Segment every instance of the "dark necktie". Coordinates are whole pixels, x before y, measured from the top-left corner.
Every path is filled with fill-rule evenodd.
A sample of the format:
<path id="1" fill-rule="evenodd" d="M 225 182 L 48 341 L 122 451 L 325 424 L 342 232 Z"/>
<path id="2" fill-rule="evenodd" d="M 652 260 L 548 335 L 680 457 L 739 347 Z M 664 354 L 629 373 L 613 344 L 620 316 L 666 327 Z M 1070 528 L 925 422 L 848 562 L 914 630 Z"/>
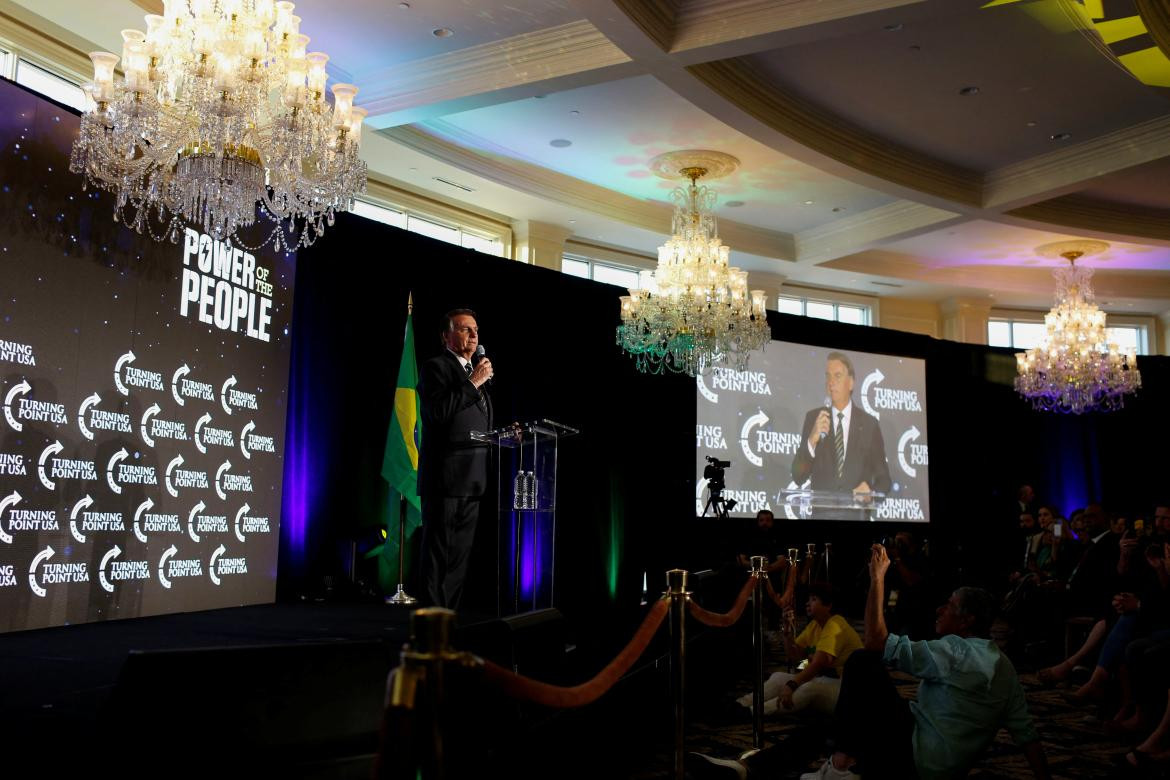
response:
<path id="1" fill-rule="evenodd" d="M 845 446 L 843 428 L 843 421 L 844 415 L 843 411 L 837 411 L 837 423 L 834 435 L 837 464 L 837 477 L 841 478 L 843 471 L 845 452 Z"/>
<path id="2" fill-rule="evenodd" d="M 471 364 L 469 362 L 464 364 L 465 373 L 469 379 L 473 370 Z"/>

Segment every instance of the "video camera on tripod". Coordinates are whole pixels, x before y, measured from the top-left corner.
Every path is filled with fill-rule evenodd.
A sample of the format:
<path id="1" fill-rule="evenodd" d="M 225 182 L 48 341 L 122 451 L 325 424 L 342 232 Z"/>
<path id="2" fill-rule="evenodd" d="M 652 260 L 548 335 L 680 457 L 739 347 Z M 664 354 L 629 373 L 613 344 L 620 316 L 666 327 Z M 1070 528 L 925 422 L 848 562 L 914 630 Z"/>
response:
<path id="1" fill-rule="evenodd" d="M 732 463 L 728 460 L 720 460 L 712 456 L 706 456 L 707 464 L 704 469 L 703 476 L 707 481 L 709 496 L 708 500 L 701 516 L 705 518 L 710 510 L 715 517 L 726 520 L 729 512 L 738 502 L 733 499 L 725 499 L 722 494 L 726 486 L 725 479 L 725 469 L 730 468 Z"/>

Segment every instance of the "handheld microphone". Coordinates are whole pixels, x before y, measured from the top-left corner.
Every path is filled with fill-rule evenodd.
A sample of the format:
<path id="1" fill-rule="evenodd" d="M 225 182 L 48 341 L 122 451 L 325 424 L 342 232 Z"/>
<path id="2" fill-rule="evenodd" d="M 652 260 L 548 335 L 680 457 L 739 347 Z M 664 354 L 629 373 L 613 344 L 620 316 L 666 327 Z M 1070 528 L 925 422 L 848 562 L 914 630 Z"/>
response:
<path id="1" fill-rule="evenodd" d="M 823 400 L 823 407 L 827 410 L 832 410 L 832 400 L 830 396 L 826 395 Z M 826 438 L 827 434 L 825 431 L 820 434 L 820 440 Z M 830 413 L 830 422 L 831 420 L 831 411 Z"/>
<path id="2" fill-rule="evenodd" d="M 479 343 L 472 357 L 471 362 L 474 368 L 480 361 L 486 357 L 486 351 L 483 345 Z M 485 386 L 492 384 L 492 380 L 490 377 L 484 384 Z"/>

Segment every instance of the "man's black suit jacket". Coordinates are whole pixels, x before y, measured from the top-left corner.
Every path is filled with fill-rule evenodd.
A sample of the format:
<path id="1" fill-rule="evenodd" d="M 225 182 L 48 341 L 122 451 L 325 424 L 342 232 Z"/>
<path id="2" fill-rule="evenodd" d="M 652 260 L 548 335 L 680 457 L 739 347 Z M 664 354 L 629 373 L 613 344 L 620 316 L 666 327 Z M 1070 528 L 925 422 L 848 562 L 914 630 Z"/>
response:
<path id="1" fill-rule="evenodd" d="M 489 393 L 478 390 L 469 380 L 465 370 L 452 352 L 445 350 L 442 354 L 423 363 L 420 370 L 419 389 L 422 412 L 422 436 L 419 459 L 418 488 L 420 496 L 480 496 L 486 492 L 491 447 L 470 438 L 470 431 L 486 431 L 492 428 L 492 405 Z"/>
<path id="2" fill-rule="evenodd" d="M 864 480 L 872 491 L 884 493 L 889 491 L 892 484 L 885 452 L 884 441 L 877 420 L 854 404 L 851 412 L 844 467 L 840 479 L 837 474 L 832 432 L 817 444 L 815 457 L 808 453 L 808 440 L 812 434 L 816 419 L 825 407 L 810 410 L 805 417 L 801 442 L 793 462 L 791 472 L 793 480 L 797 485 L 802 485 L 811 477 L 811 489 L 819 490 L 849 492 Z"/>

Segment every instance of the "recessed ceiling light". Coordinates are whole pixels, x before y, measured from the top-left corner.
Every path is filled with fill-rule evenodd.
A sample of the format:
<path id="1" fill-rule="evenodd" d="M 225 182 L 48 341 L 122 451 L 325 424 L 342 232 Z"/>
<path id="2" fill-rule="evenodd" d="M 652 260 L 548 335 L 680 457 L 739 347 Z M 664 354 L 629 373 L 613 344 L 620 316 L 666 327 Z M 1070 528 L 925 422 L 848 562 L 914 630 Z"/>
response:
<path id="1" fill-rule="evenodd" d="M 889 32 L 901 31 L 903 28 L 903 23 L 891 23 L 883 26 L 883 30 Z"/>
<path id="2" fill-rule="evenodd" d="M 580 111 L 575 109 L 574 110 L 570 110 L 570 114 L 574 116 L 580 115 Z"/>
<path id="3" fill-rule="evenodd" d="M 567 221 L 570 224 L 576 224 L 576 220 L 575 219 L 571 219 Z"/>
<path id="4" fill-rule="evenodd" d="M 401 2 L 398 4 L 398 8 L 403 10 L 407 10 L 410 8 L 410 4 L 407 2 Z"/>
<path id="5" fill-rule="evenodd" d="M 1037 122 L 1035 121 L 1027 121 L 1025 124 L 1026 127 L 1035 127 L 1037 126 Z"/>
<path id="6" fill-rule="evenodd" d="M 806 200 L 802 203 L 805 205 L 812 205 L 816 202 L 812 200 Z"/>
<path id="7" fill-rule="evenodd" d="M 844 210 L 844 207 L 840 207 L 838 206 L 839 207 L 834 207 L 832 208 L 832 212 L 837 213 L 835 212 L 840 212 Z"/>
<path id="8" fill-rule="evenodd" d="M 450 37 L 454 35 L 454 31 L 449 28 L 444 27 L 432 30 L 432 35 L 439 38 L 445 38 Z"/>
<path id="9" fill-rule="evenodd" d="M 556 139 L 552 139 L 549 143 L 551 147 L 558 148 L 563 148 L 568 147 L 572 145 L 572 141 L 567 139 L 560 138 Z"/>
<path id="10" fill-rule="evenodd" d="M 962 96 L 970 96 L 979 94 L 980 90 L 979 86 L 967 86 L 959 89 L 959 94 Z"/>
<path id="11" fill-rule="evenodd" d="M 724 205 L 729 208 L 733 208 L 742 207 L 746 203 L 741 200 L 730 200 L 726 201 Z"/>
<path id="12" fill-rule="evenodd" d="M 1050 135 L 1050 140 L 1057 141 L 1064 141 L 1069 139 L 1072 137 L 1070 133 L 1066 132 L 1061 132 Z"/>

